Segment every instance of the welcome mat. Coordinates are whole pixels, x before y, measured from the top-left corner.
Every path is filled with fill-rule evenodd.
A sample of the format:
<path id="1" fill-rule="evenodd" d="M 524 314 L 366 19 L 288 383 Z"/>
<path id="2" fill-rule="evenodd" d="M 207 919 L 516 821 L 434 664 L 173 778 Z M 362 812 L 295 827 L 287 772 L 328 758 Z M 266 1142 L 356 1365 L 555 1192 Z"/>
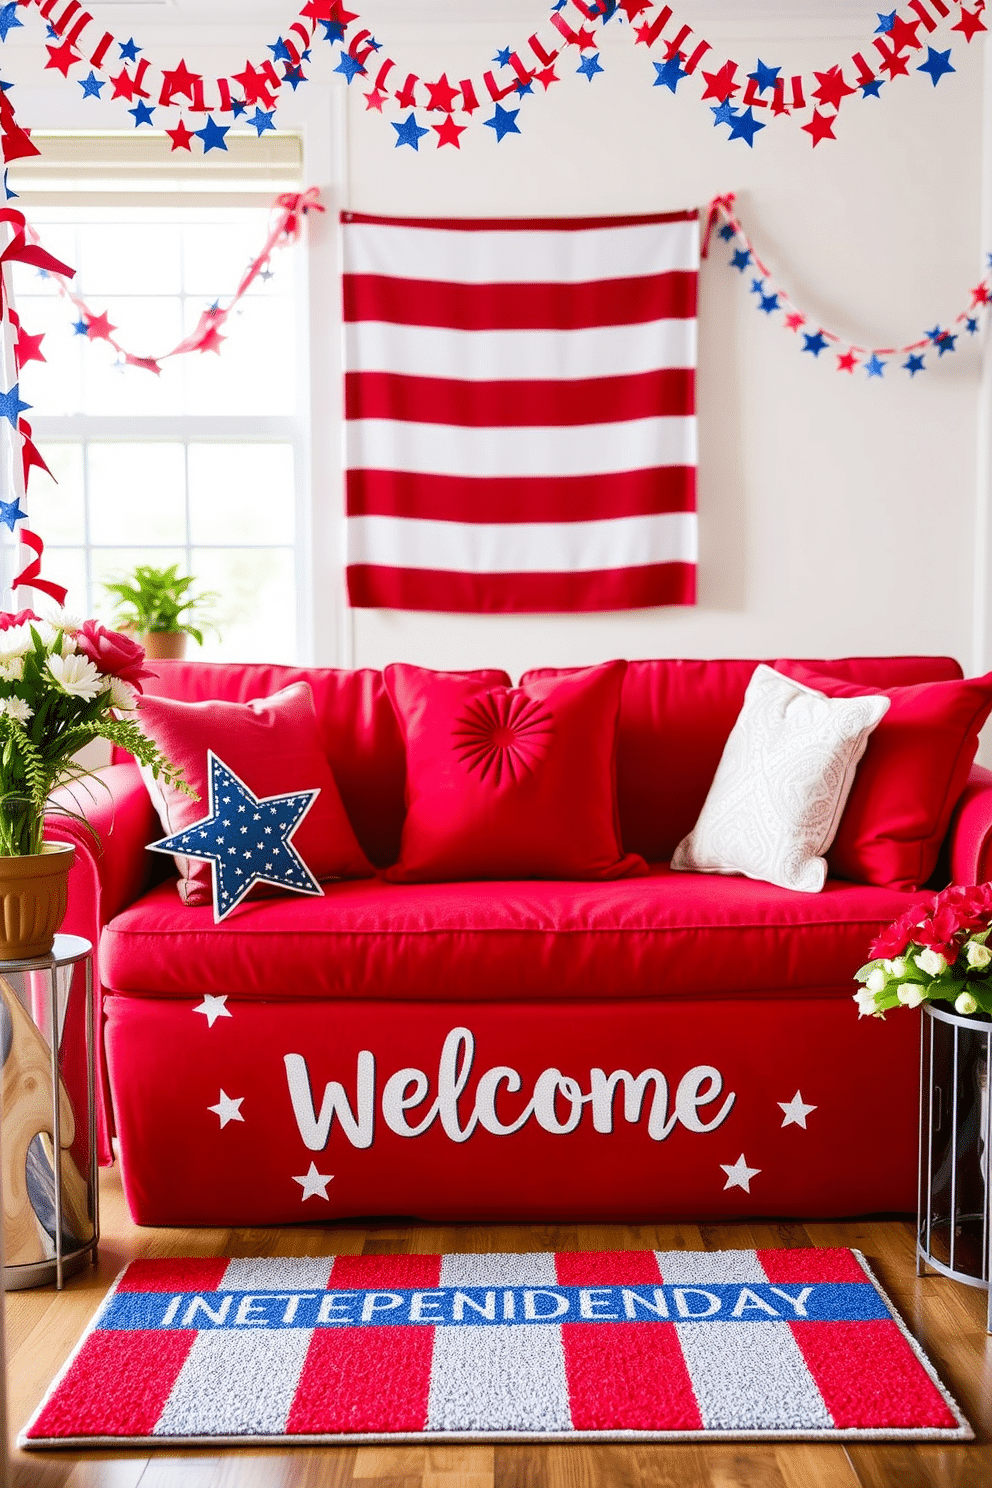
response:
<path id="1" fill-rule="evenodd" d="M 30 1448 L 433 1440 L 785 1438 L 971 1439 L 973 1432 L 855 1250 L 778 1250 L 349 1256 L 302 1259 L 179 1259 L 135 1261 L 122 1274 L 19 1442 Z"/>

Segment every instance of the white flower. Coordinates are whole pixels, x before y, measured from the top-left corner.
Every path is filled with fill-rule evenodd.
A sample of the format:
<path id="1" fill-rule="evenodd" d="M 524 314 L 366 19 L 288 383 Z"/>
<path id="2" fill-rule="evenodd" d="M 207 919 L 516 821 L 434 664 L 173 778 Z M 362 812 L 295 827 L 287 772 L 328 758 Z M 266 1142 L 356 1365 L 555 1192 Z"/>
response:
<path id="1" fill-rule="evenodd" d="M 965 991 L 959 994 L 954 1004 L 955 1009 L 959 1014 L 966 1015 L 971 1015 L 977 1011 L 978 1004 L 975 998 L 969 993 Z"/>
<path id="2" fill-rule="evenodd" d="M 43 618 L 53 626 L 63 630 L 73 636 L 81 627 L 84 622 L 82 618 L 56 607 L 46 608 Z"/>
<path id="3" fill-rule="evenodd" d="M 939 977 L 947 968 L 948 963 L 944 957 L 930 948 L 926 948 L 913 958 L 918 968 L 931 977 Z"/>
<path id="4" fill-rule="evenodd" d="M 992 954 L 987 945 L 970 939 L 965 946 L 966 957 L 969 967 L 979 969 L 985 969 L 992 961 Z"/>
<path id="5" fill-rule="evenodd" d="M 44 619 L 33 622 L 34 629 L 46 647 L 50 647 L 62 633 L 61 628 L 50 621 Z"/>
<path id="6" fill-rule="evenodd" d="M 897 995 L 899 1002 L 908 1007 L 913 1008 L 920 1006 L 925 999 L 922 991 L 918 984 L 912 983 L 905 983 L 897 989 Z"/>
<path id="7" fill-rule="evenodd" d="M 892 960 L 889 968 L 893 977 L 899 979 L 905 976 L 907 968 L 906 962 L 902 957 L 898 957 Z"/>
<path id="8" fill-rule="evenodd" d="M 118 677 L 109 677 L 111 701 L 114 708 L 124 712 L 134 711 L 137 706 L 138 690 L 129 683 Z"/>
<path id="9" fill-rule="evenodd" d="M 876 1012 L 874 993 L 866 988 L 861 988 L 858 992 L 854 994 L 854 998 L 859 1010 L 859 1018 Z"/>
<path id="10" fill-rule="evenodd" d="M 23 676 L 23 657 L 17 657 L 10 661 L 0 663 L 0 680 L 7 682 L 19 681 Z"/>
<path id="11" fill-rule="evenodd" d="M 103 689 L 103 677 L 91 661 L 79 655 L 60 656 L 53 654 L 48 658 L 47 666 L 59 689 L 69 695 L 89 701 L 96 697 Z"/>
<path id="12" fill-rule="evenodd" d="M 867 990 L 874 994 L 884 990 L 888 980 L 885 970 L 881 967 L 877 967 L 871 971 L 867 978 L 866 983 Z"/>
<path id="13" fill-rule="evenodd" d="M 30 625 L 24 624 L 0 631 L 0 662 L 8 662 L 17 658 L 22 658 L 34 645 Z"/>

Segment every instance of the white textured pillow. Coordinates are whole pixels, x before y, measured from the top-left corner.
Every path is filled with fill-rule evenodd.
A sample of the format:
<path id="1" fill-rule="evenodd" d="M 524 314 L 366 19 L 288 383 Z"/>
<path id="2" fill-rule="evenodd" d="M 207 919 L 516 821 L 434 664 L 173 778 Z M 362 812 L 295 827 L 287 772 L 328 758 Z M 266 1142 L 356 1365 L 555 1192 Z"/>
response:
<path id="1" fill-rule="evenodd" d="M 677 847 L 670 866 L 682 870 L 742 875 L 799 891 L 820 892 L 828 870 L 823 856 L 833 840 L 869 736 L 887 710 L 891 700 L 883 695 L 832 699 L 760 663 L 748 685 L 742 709 L 728 739 L 709 792 L 694 829 Z"/>

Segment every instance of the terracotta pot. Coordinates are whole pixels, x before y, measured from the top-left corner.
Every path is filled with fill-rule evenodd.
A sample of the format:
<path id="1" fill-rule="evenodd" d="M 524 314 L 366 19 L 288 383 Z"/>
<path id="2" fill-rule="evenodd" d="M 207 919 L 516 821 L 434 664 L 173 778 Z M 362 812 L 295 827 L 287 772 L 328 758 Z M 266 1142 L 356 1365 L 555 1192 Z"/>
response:
<path id="1" fill-rule="evenodd" d="M 67 879 L 75 857 L 75 848 L 69 844 L 45 841 L 41 854 L 10 857 L 0 855 L 0 962 L 29 958 L 49 953 L 67 910 Z"/>
<path id="2" fill-rule="evenodd" d="M 181 659 L 185 655 L 187 636 L 185 632 L 146 632 L 141 638 L 147 657 L 155 659 Z"/>

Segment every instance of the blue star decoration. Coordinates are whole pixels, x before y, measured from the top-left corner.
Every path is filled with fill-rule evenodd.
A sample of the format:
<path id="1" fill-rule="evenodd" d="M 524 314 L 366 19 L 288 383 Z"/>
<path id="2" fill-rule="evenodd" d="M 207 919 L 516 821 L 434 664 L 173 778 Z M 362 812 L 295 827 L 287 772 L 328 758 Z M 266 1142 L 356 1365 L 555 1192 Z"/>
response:
<path id="1" fill-rule="evenodd" d="M 292 62 L 292 56 L 281 35 L 275 44 L 269 44 L 268 48 L 273 54 L 274 60 Z"/>
<path id="2" fill-rule="evenodd" d="M 73 331 L 76 336 L 87 336 L 89 329 L 88 322 L 82 316 L 80 319 L 73 323 Z"/>
<path id="3" fill-rule="evenodd" d="M 804 342 L 803 351 L 808 352 L 817 357 L 824 350 L 828 343 L 821 331 L 817 331 L 815 335 L 804 333 Z"/>
<path id="4" fill-rule="evenodd" d="M 503 137 L 510 133 L 520 133 L 516 120 L 519 110 L 508 110 L 503 108 L 496 102 L 494 115 L 492 119 L 483 121 L 486 126 L 491 128 L 495 131 L 497 142 L 502 141 Z"/>
<path id="5" fill-rule="evenodd" d="M 106 85 L 106 80 L 98 80 L 91 68 L 89 75 L 84 79 L 77 79 L 83 91 L 83 97 L 100 97 L 102 88 Z"/>
<path id="6" fill-rule="evenodd" d="M 20 413 L 33 406 L 19 399 L 19 383 L 14 383 L 13 387 L 6 393 L 0 392 L 0 418 L 7 418 L 11 425 L 16 428 Z"/>
<path id="7" fill-rule="evenodd" d="M 945 332 L 941 328 L 938 323 L 930 330 L 925 331 L 925 335 L 933 342 L 936 343 Z"/>
<path id="8" fill-rule="evenodd" d="M 497 52 L 492 59 L 499 67 L 509 66 L 512 48 L 506 47 Z"/>
<path id="9" fill-rule="evenodd" d="M 756 84 L 758 92 L 764 92 L 766 88 L 773 89 L 781 71 L 780 67 L 769 67 L 758 58 L 756 70 L 748 75 Z"/>
<path id="10" fill-rule="evenodd" d="M 213 118 L 208 118 L 203 129 L 194 132 L 194 134 L 202 140 L 204 153 L 214 149 L 228 150 L 224 139 L 231 126 L 219 126 Z"/>
<path id="11" fill-rule="evenodd" d="M 6 200 L 17 199 L 19 194 L 10 187 L 8 183 L 7 172 L 4 168 L 3 177 L 3 184 Z"/>
<path id="12" fill-rule="evenodd" d="M 728 242 L 736 236 L 736 230 L 731 223 L 724 223 L 720 228 L 718 234 L 721 239 Z"/>
<path id="13" fill-rule="evenodd" d="M 895 10 L 890 14 L 876 13 L 879 23 L 874 34 L 886 34 L 892 30 L 898 13 Z"/>
<path id="14" fill-rule="evenodd" d="M 668 87 L 674 94 L 677 90 L 678 84 L 688 75 L 681 67 L 678 53 L 674 54 L 662 64 L 655 62 L 654 66 L 656 71 L 655 87 L 662 86 Z"/>
<path id="15" fill-rule="evenodd" d="M 257 134 L 260 138 L 266 130 L 275 130 L 276 127 L 273 122 L 274 110 L 266 112 L 257 107 L 254 116 L 247 119 L 247 123 L 256 129 Z"/>
<path id="16" fill-rule="evenodd" d="M 750 292 L 759 295 L 763 295 L 765 291 L 764 279 L 755 278 L 751 280 Z"/>
<path id="17" fill-rule="evenodd" d="M 517 85 L 515 91 L 518 96 L 533 95 L 533 82 L 529 81 L 525 83 L 521 80 Z"/>
<path id="18" fill-rule="evenodd" d="M 925 370 L 925 364 L 923 355 L 911 353 L 902 367 L 909 372 L 911 377 L 915 376 L 917 372 Z"/>
<path id="19" fill-rule="evenodd" d="M 941 77 L 946 74 L 956 72 L 955 68 L 951 65 L 949 60 L 951 52 L 950 48 L 943 52 L 939 52 L 928 46 L 927 60 L 916 69 L 930 76 L 933 86 L 936 87 Z"/>
<path id="20" fill-rule="evenodd" d="M 759 309 L 769 314 L 780 308 L 779 301 L 777 292 L 769 295 L 762 295 L 760 300 Z"/>
<path id="21" fill-rule="evenodd" d="M 212 752 L 208 750 L 209 814 L 177 834 L 149 844 L 149 850 L 192 857 L 212 863 L 214 920 L 218 923 L 236 908 L 256 884 L 264 883 L 307 895 L 321 896 L 324 892 L 289 840 L 319 794 L 319 788 L 259 799 L 236 774 Z"/>
<path id="22" fill-rule="evenodd" d="M 135 129 L 143 124 L 151 125 L 154 108 L 139 100 L 136 107 L 126 111 L 135 119 Z"/>
<path id="23" fill-rule="evenodd" d="M 364 75 L 367 69 L 342 47 L 340 52 L 338 65 L 333 72 L 343 74 L 350 85 L 356 75 Z"/>
<path id="24" fill-rule="evenodd" d="M 419 139 L 429 133 L 429 129 L 418 125 L 414 112 L 411 111 L 407 118 L 398 123 L 392 121 L 392 127 L 397 131 L 396 149 L 405 144 L 410 146 L 419 153 Z"/>
<path id="25" fill-rule="evenodd" d="M 949 332 L 945 332 L 936 342 L 940 358 L 948 351 L 955 351 L 957 336 L 953 335 Z"/>
<path id="26" fill-rule="evenodd" d="M 715 106 L 711 106 L 711 111 L 714 116 L 715 126 L 724 123 L 732 125 L 738 114 L 728 99 Z"/>
<path id="27" fill-rule="evenodd" d="M 307 82 L 307 78 L 301 66 L 287 66 L 284 75 L 284 80 L 290 83 L 294 92 L 301 83 Z"/>
<path id="28" fill-rule="evenodd" d="M 749 106 L 746 110 L 735 117 L 732 123 L 729 139 L 743 138 L 751 149 L 753 147 L 753 139 L 755 134 L 766 126 L 754 117 L 753 109 Z"/>
<path id="29" fill-rule="evenodd" d="M 134 42 L 132 37 L 125 43 L 117 43 L 120 51 L 120 59 L 132 62 L 136 61 L 138 55 L 143 49 Z"/>
<path id="30" fill-rule="evenodd" d="M 970 336 L 977 333 L 979 328 L 978 321 L 975 317 L 968 317 L 965 322 L 966 328 Z"/>
<path id="31" fill-rule="evenodd" d="M 583 57 L 576 71 L 577 74 L 583 74 L 591 82 L 596 75 L 604 71 L 599 59 L 599 53 L 594 51 L 589 56 Z"/>
<path id="32" fill-rule="evenodd" d="M 881 77 L 877 77 L 860 85 L 863 98 L 873 97 L 877 99 L 880 95 L 880 90 L 883 85 L 884 81 Z"/>
<path id="33" fill-rule="evenodd" d="M 868 378 L 876 377 L 881 378 L 883 374 L 884 369 L 887 364 L 882 360 L 873 352 L 871 356 L 864 364 Z"/>
<path id="34" fill-rule="evenodd" d="M 729 262 L 731 266 L 736 268 L 741 272 L 751 264 L 751 255 L 750 250 L 744 249 L 738 249 Z"/>
<path id="35" fill-rule="evenodd" d="M 17 521 L 27 520 L 28 514 L 20 510 L 20 498 L 18 497 L 12 502 L 5 502 L 0 499 L 0 523 L 13 532 Z"/>
<path id="36" fill-rule="evenodd" d="M 324 40 L 332 44 L 343 41 L 345 33 L 345 28 L 343 24 L 325 19 L 321 18 L 319 23 L 324 27 Z"/>
<path id="37" fill-rule="evenodd" d="M 11 2 L 0 7 L 0 41 L 6 41 L 8 33 L 11 29 L 23 26 L 23 22 L 17 16 L 18 5 L 17 0 L 11 0 Z"/>

